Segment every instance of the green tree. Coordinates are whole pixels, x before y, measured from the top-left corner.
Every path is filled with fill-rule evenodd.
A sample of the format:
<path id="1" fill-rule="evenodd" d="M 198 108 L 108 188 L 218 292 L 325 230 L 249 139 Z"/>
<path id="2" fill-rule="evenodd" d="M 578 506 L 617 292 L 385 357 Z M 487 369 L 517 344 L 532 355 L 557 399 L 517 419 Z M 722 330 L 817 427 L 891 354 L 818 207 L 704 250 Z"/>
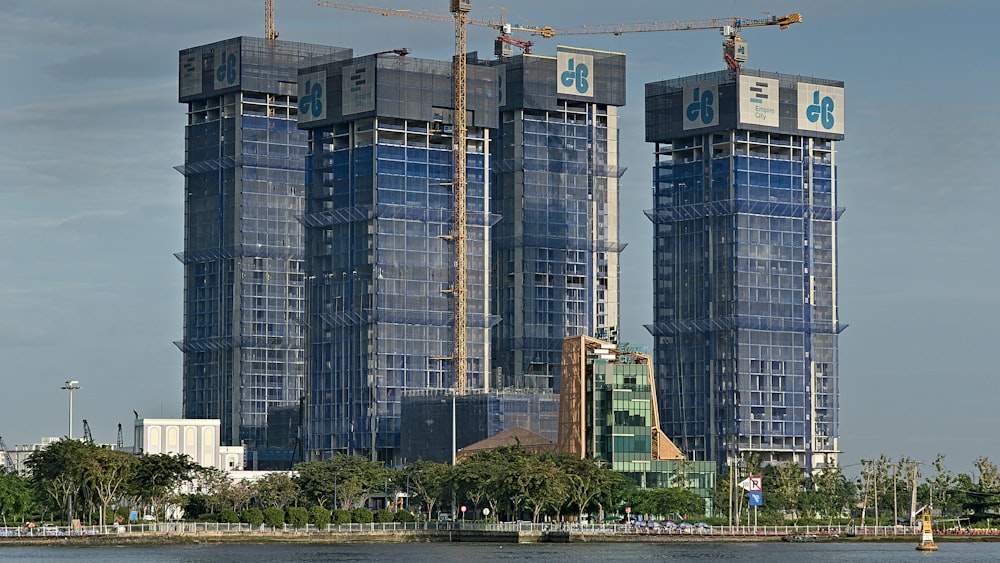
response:
<path id="1" fill-rule="evenodd" d="M 238 514 L 234 510 L 227 508 L 223 509 L 219 515 L 218 521 L 225 523 L 239 523 L 240 521 Z"/>
<path id="2" fill-rule="evenodd" d="M 374 512 L 373 517 L 373 521 L 377 523 L 389 523 L 394 521 L 393 513 L 387 510 L 381 509 Z"/>
<path id="3" fill-rule="evenodd" d="M 851 509 L 857 501 L 857 491 L 854 485 L 843 474 L 840 468 L 835 466 L 826 466 L 811 478 L 812 488 L 810 498 L 816 499 L 812 502 L 813 510 L 828 519 L 828 523 L 832 524 L 833 518 L 839 518 L 843 512 Z"/>
<path id="4" fill-rule="evenodd" d="M 309 508 L 309 522 L 321 530 L 324 530 L 330 524 L 331 518 L 331 511 L 321 506 L 316 505 Z"/>
<path id="5" fill-rule="evenodd" d="M 377 463 L 362 456 L 338 454 L 324 461 L 299 463 L 295 467 L 299 474 L 295 480 L 304 498 L 322 506 L 332 504 L 335 496 L 340 507 L 352 508 L 363 505 L 371 492 L 376 489 L 381 490 L 385 483 L 386 471 Z"/>
<path id="6" fill-rule="evenodd" d="M 560 455 L 555 457 L 555 461 L 567 477 L 570 483 L 567 493 L 570 506 L 574 507 L 581 521 L 585 511 L 592 501 L 599 496 L 604 475 L 602 468 L 593 459 L 585 459 L 567 455 Z"/>
<path id="7" fill-rule="evenodd" d="M 108 505 L 116 501 L 120 501 L 126 489 L 128 482 L 138 462 L 134 456 L 124 452 L 105 448 L 96 447 L 88 451 L 86 457 L 80 460 L 81 476 L 96 496 L 100 504 L 100 520 L 102 524 L 107 522 L 106 516 Z"/>
<path id="8" fill-rule="evenodd" d="M 337 478 L 339 503 L 344 507 L 359 507 L 363 505 L 373 490 L 381 490 L 384 483 L 385 471 L 380 464 L 362 456 L 356 456 L 338 455 L 328 460 L 333 472 Z"/>
<path id="9" fill-rule="evenodd" d="M 799 464 L 792 462 L 787 462 L 776 465 L 767 466 L 762 472 L 762 477 L 769 483 L 768 490 L 768 496 L 769 508 L 783 513 L 794 519 L 798 518 L 797 511 L 799 496 L 803 489 L 803 469 Z"/>
<path id="10" fill-rule="evenodd" d="M 304 507 L 289 507 L 287 510 L 287 522 L 295 528 L 303 528 L 307 526 L 310 517 L 308 509 Z"/>
<path id="11" fill-rule="evenodd" d="M 569 497 L 570 480 L 551 458 L 527 455 L 522 460 L 523 465 L 519 486 L 524 492 L 524 497 L 532 512 L 532 521 L 538 523 L 542 515 L 551 509 L 558 509 L 566 503 Z"/>
<path id="12" fill-rule="evenodd" d="M 332 511 L 331 518 L 331 523 L 338 525 L 344 524 L 348 524 L 352 522 L 352 515 L 351 511 L 343 509 L 336 509 Z"/>
<path id="13" fill-rule="evenodd" d="M 601 467 L 601 471 L 594 476 L 599 480 L 598 492 L 591 503 L 597 508 L 599 520 L 603 521 L 605 517 L 605 510 L 620 507 L 623 501 L 632 490 L 635 489 L 635 485 L 626 477 L 620 473 L 615 472 L 605 467 Z"/>
<path id="14" fill-rule="evenodd" d="M 272 472 L 256 482 L 256 497 L 259 505 L 266 507 L 276 507 L 284 509 L 293 504 L 299 496 L 299 487 L 289 474 L 281 472 Z"/>
<path id="15" fill-rule="evenodd" d="M 373 515 L 371 511 L 363 507 L 357 507 L 350 511 L 352 522 L 365 524 L 373 522 Z"/>
<path id="16" fill-rule="evenodd" d="M 425 461 L 421 460 L 410 464 L 406 467 L 405 472 L 409 477 L 409 491 L 427 510 L 428 518 L 433 518 L 433 510 L 435 505 L 450 488 L 451 479 L 453 472 L 450 465 Z M 459 467 L 464 471 L 466 463 L 464 461 Z"/>
<path id="17" fill-rule="evenodd" d="M 284 526 L 285 520 L 285 512 L 283 509 L 276 507 L 268 507 L 263 509 L 262 514 L 264 519 L 262 523 L 272 528 L 279 528 Z"/>
<path id="18" fill-rule="evenodd" d="M 235 511 L 241 512 L 247 508 L 256 493 L 256 486 L 248 480 L 241 479 L 236 481 L 227 478 L 218 490 L 218 497 L 221 504 L 231 508 Z"/>
<path id="19" fill-rule="evenodd" d="M 650 492 L 654 508 L 651 513 L 667 516 L 677 514 L 684 518 L 694 518 L 704 516 L 705 512 L 705 501 L 695 493 L 678 487 L 652 489 Z"/>
<path id="20" fill-rule="evenodd" d="M 333 506 L 336 487 L 335 475 L 330 464 L 326 461 L 311 461 L 295 464 L 296 477 L 292 478 L 298 487 L 301 495 L 306 501 L 324 507 L 328 505 Z"/>
<path id="21" fill-rule="evenodd" d="M 53 514 L 64 514 L 71 495 L 79 498 L 83 482 L 82 473 L 80 467 L 85 456 L 86 444 L 77 440 L 62 439 L 30 454 L 25 463 L 30 475 L 29 479 L 36 491 L 44 491 L 47 495 L 40 500 L 46 501 L 47 507 Z"/>
<path id="22" fill-rule="evenodd" d="M 996 464 L 990 461 L 987 457 L 981 456 L 975 460 L 974 465 L 979 475 L 978 482 L 979 490 L 983 492 L 991 492 L 1000 490 L 1000 473 Z"/>
<path id="23" fill-rule="evenodd" d="M 14 522 L 22 521 L 31 508 L 33 492 L 31 485 L 25 477 L 16 473 L 4 472 L 0 474 L 0 513 L 3 517 L 3 525 L 7 526 L 8 517 Z"/>
<path id="24" fill-rule="evenodd" d="M 413 522 L 417 519 L 412 513 L 405 510 L 400 510 L 393 513 L 393 521 L 398 522 Z"/>
<path id="25" fill-rule="evenodd" d="M 184 484 L 189 483 L 197 473 L 199 468 L 188 456 L 181 454 L 156 454 L 139 456 L 134 466 L 134 471 L 130 472 L 128 481 L 125 487 L 131 497 L 143 503 L 151 505 L 155 513 L 162 516 L 164 508 L 169 498 Z"/>
<path id="26" fill-rule="evenodd" d="M 242 516 L 243 521 L 255 527 L 261 526 L 264 522 L 264 513 L 258 508 L 252 507 L 243 511 Z"/>
<path id="27" fill-rule="evenodd" d="M 956 487 L 956 478 L 953 472 L 945 466 L 945 454 L 937 454 L 932 465 L 935 471 L 935 475 L 933 479 L 929 478 L 925 480 L 930 489 L 927 496 L 920 496 L 917 498 L 925 498 L 924 502 L 945 510 L 954 510 L 958 508 L 958 505 L 949 501 L 949 492 Z M 918 506 L 922 502 L 918 500 Z M 935 497 L 933 499 L 929 498 L 931 496 Z"/>

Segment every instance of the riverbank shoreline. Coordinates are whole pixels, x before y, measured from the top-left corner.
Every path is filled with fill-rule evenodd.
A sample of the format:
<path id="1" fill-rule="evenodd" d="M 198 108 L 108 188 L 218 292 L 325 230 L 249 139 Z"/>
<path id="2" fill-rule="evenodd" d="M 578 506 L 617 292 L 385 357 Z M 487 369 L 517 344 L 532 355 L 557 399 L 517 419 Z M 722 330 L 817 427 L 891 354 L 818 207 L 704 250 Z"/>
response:
<path id="1" fill-rule="evenodd" d="M 208 544 L 317 544 L 424 543 L 505 543 L 512 544 L 535 543 L 709 543 L 716 542 L 739 543 L 776 542 L 789 541 L 784 535 L 701 535 L 613 533 L 603 534 L 589 534 L 556 531 L 548 532 L 500 532 L 461 530 L 431 530 L 427 531 L 411 531 L 332 533 L 270 532 L 223 533 L 207 532 L 87 535 L 73 536 L 44 536 L 0 538 L 0 547 L 41 545 L 48 546 L 174 546 Z M 797 538 L 791 541 L 801 541 L 867 543 L 876 542 L 913 543 L 919 541 L 916 536 L 868 536 L 811 536 Z M 971 536 L 943 535 L 934 539 L 939 543 L 960 542 L 1000 542 L 1000 536 Z"/>

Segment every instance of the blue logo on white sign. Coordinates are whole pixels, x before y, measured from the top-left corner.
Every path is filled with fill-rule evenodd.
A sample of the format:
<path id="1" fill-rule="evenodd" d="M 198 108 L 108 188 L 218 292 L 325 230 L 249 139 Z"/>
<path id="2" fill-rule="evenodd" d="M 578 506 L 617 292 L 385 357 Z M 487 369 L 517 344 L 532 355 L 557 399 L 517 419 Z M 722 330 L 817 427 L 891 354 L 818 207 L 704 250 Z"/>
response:
<path id="1" fill-rule="evenodd" d="M 303 94 L 300 98 L 299 103 L 299 111 L 301 115 L 310 116 L 317 119 L 323 115 L 323 86 L 319 81 L 313 82 L 307 79 L 304 86 Z"/>
<path id="2" fill-rule="evenodd" d="M 585 94 L 589 89 L 589 82 L 587 79 L 590 73 L 589 68 L 585 64 L 577 62 L 575 58 L 568 58 L 568 69 L 561 73 L 561 82 L 567 88 L 575 86 L 576 91 L 581 94 Z"/>
<path id="3" fill-rule="evenodd" d="M 817 90 L 813 92 L 812 102 L 814 102 L 806 108 L 806 117 L 812 123 L 819 121 L 824 128 L 828 130 L 832 129 L 835 125 L 834 112 L 834 100 L 829 96 L 820 97 L 820 92 Z"/>
<path id="4" fill-rule="evenodd" d="M 693 92 L 694 101 L 689 104 L 686 109 L 686 113 L 688 121 L 696 122 L 700 120 L 702 125 L 709 125 L 713 123 L 715 111 L 713 105 L 715 101 L 713 91 L 708 89 L 702 90 L 696 86 Z"/>
<path id="5" fill-rule="evenodd" d="M 683 85 L 681 104 L 681 119 L 684 131 L 716 126 L 719 124 L 719 112 L 720 100 L 718 92 L 718 81 L 708 80 L 697 81 Z"/>
<path id="6" fill-rule="evenodd" d="M 557 51 L 557 70 L 558 74 L 557 93 L 571 95 L 593 97 L 593 70 L 594 60 L 593 56 L 574 52 Z"/>
<path id="7" fill-rule="evenodd" d="M 820 85 L 801 82 L 797 85 L 797 127 L 801 130 L 837 135 L 842 135 L 844 131 L 845 113 L 844 89 L 840 86 Z"/>

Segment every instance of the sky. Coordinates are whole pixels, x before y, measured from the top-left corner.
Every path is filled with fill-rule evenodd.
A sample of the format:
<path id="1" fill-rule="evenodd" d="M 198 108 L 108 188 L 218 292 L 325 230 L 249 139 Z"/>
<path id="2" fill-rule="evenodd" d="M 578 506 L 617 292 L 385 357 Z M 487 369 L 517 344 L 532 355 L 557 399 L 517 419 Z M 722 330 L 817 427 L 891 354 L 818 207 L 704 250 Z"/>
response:
<path id="1" fill-rule="evenodd" d="M 844 471 L 857 474 L 860 459 L 905 456 L 930 463 L 939 452 L 953 471 L 971 472 L 977 456 L 1000 462 L 997 367 L 986 353 L 995 346 L 1000 308 L 998 251 L 1000 195 L 997 179 L 1000 74 L 989 60 L 1000 4 L 991 1 L 865 0 L 810 2 L 783 0 L 632 0 L 614 3 L 583 0 L 505 0 L 506 17 L 513 24 L 567 28 L 585 24 L 648 22 L 803 13 L 804 22 L 781 31 L 774 27 L 745 29 L 750 68 L 845 81 L 846 139 L 838 144 L 839 205 L 848 209 L 839 222 L 839 316 L 849 326 L 840 337 L 840 444 Z M 241 35 L 264 35 L 264 0 L 172 0 L 164 3 L 115 0 L 4 0 L 0 6 L 0 436 L 10 447 L 68 433 L 68 379 L 81 382 L 72 396 L 74 435 L 79 436 L 86 418 L 97 442 L 114 442 L 119 422 L 129 438 L 134 409 L 144 418 L 181 416 L 181 354 L 172 342 L 182 337 L 182 267 L 172 254 L 183 249 L 183 177 L 171 167 L 183 163 L 185 107 L 177 102 L 178 50 Z M 636 345 L 652 345 L 643 325 L 652 321 L 652 229 L 642 211 L 651 207 L 652 146 L 644 142 L 644 83 L 723 69 L 720 34 L 712 30 L 692 31 L 532 38 L 537 54 L 554 55 L 558 43 L 627 53 L 627 104 L 621 111 L 622 221 L 622 339 Z M 351 47 L 357 55 L 405 47 L 416 57 L 446 59 L 453 50 L 453 28 L 448 24 L 318 7 L 313 0 L 274 0 L 279 39 Z M 447 0 L 380 0 L 372 5 L 447 14 Z M 488 28 L 470 28 L 469 49 L 490 57 L 494 40 Z M 472 18 L 498 20 L 501 5 L 493 0 L 474 0 Z"/>

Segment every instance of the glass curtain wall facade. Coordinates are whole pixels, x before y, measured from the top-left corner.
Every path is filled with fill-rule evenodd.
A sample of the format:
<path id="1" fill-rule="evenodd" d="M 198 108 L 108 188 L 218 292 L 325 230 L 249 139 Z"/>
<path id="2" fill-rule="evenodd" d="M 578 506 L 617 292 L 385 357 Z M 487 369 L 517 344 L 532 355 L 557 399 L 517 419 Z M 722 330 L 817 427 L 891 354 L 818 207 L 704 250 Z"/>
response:
<path id="1" fill-rule="evenodd" d="M 663 429 L 692 459 L 716 461 L 720 466 L 754 452 L 765 462 L 794 462 L 810 468 L 837 462 L 839 405 L 838 334 L 844 329 L 837 312 L 837 221 L 844 209 L 837 207 L 835 142 L 843 138 L 843 82 L 752 71 L 740 75 L 724 72 L 646 84 L 647 141 L 655 143 L 654 208 L 646 213 L 654 224 L 654 321 L 648 328 L 653 336 Z"/>
<path id="2" fill-rule="evenodd" d="M 297 129 L 296 69 L 302 60 L 316 57 L 349 58 L 350 49 L 241 37 L 180 51 L 179 102 L 187 104 L 188 121 L 185 130 L 185 164 L 176 168 L 185 176 L 185 251 L 177 254 L 184 271 L 183 339 L 176 343 L 183 353 L 183 410 L 185 419 L 221 419 L 221 443 L 231 445 L 245 443 L 250 449 L 266 447 L 269 408 L 298 404 L 304 388 L 304 331 L 300 319 L 303 309 L 303 230 L 296 217 L 302 213 L 306 135 Z"/>
<path id="3" fill-rule="evenodd" d="M 652 370 L 652 359 L 644 347 L 627 347 L 584 336 L 565 338 L 562 351 L 564 390 L 560 394 L 558 452 L 583 458 L 603 460 L 610 463 L 610 468 L 627 476 L 642 488 L 673 487 L 681 486 L 704 498 L 707 516 L 712 514 L 716 467 L 712 461 L 688 461 L 660 429 L 655 379 Z"/>
<path id="4" fill-rule="evenodd" d="M 306 272 L 308 341 L 307 446 L 311 459 L 323 459 L 335 453 L 359 454 L 385 462 L 399 461 L 400 449 L 400 420 L 403 391 L 416 389 L 445 391 L 453 389 L 454 300 L 450 291 L 454 281 L 453 212 L 452 63 L 378 54 L 300 71 L 300 126 L 310 133 L 306 186 Z M 496 322 L 488 305 L 489 227 L 496 220 L 488 211 L 491 136 L 497 120 L 493 72 L 471 63 L 468 70 L 467 201 L 467 295 L 468 389 L 486 389 L 489 366 L 489 329 Z"/>
<path id="5" fill-rule="evenodd" d="M 493 211 L 504 217 L 493 229 L 492 301 L 503 320 L 493 332 L 494 385 L 503 388 L 559 390 L 560 356 L 564 337 L 616 330 L 619 323 L 619 254 L 618 195 L 620 172 L 618 164 L 618 109 L 625 101 L 625 58 L 622 54 L 560 47 L 558 57 L 520 55 L 497 66 L 501 88 L 500 126 L 494 148 L 496 187 L 492 196 Z"/>

